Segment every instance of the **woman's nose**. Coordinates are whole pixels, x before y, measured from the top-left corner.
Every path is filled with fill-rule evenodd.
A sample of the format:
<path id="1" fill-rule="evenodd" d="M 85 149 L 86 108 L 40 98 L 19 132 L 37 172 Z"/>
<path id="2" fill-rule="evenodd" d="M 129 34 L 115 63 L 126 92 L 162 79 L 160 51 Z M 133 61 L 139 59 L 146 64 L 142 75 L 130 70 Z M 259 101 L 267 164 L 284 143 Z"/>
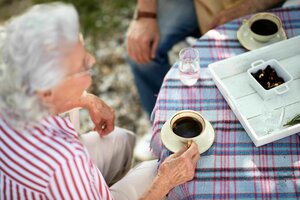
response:
<path id="1" fill-rule="evenodd" d="M 90 68 L 94 66 L 96 62 L 95 56 L 91 54 L 88 53 L 88 67 Z"/>

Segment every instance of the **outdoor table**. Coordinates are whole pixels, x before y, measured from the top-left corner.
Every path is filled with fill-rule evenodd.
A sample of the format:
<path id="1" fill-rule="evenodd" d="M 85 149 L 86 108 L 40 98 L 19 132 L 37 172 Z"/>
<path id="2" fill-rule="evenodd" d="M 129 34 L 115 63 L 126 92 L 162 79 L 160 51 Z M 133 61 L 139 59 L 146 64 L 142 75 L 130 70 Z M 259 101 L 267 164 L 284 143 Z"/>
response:
<path id="1" fill-rule="evenodd" d="M 236 33 L 244 18 L 251 18 L 247 16 L 230 22 L 210 31 L 195 42 L 193 46 L 199 50 L 200 56 L 200 78 L 194 86 L 184 86 L 179 79 L 177 66 L 175 63 L 167 74 L 162 85 L 152 114 L 153 130 L 153 136 L 151 142 L 151 147 L 154 154 L 159 157 L 161 163 L 171 152 L 164 147 L 160 138 L 160 131 L 164 123 L 177 111 L 187 109 L 198 111 L 211 123 L 215 131 L 215 140 L 213 145 L 209 150 L 202 154 L 197 166 L 195 176 L 191 181 L 176 187 L 169 192 L 167 199 L 282 199 L 300 199 L 300 139 L 299 133 L 260 147 L 255 146 L 215 85 L 207 67 L 211 63 L 238 55 L 248 51 L 237 40 Z M 300 35 L 300 7 L 290 7 L 270 10 L 274 14 L 278 15 L 281 19 L 288 38 Z"/>

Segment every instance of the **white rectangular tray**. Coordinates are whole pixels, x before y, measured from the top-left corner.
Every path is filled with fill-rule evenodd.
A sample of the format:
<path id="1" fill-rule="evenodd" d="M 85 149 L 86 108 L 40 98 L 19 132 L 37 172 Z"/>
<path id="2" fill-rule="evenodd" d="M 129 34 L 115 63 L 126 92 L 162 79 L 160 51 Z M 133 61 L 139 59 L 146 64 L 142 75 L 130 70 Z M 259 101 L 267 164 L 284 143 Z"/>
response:
<path id="1" fill-rule="evenodd" d="M 285 106 L 285 112 L 283 120 L 283 124 L 298 114 L 300 114 L 300 36 L 286 40 L 255 50 L 221 61 L 213 63 L 208 66 L 216 85 L 239 120 L 256 146 L 260 146 L 274 141 L 300 132 L 300 124 L 288 127 L 282 127 L 268 134 L 263 131 L 264 127 L 264 122 L 261 116 L 263 99 L 259 95 L 248 83 L 247 74 L 247 70 L 251 67 L 250 64 L 255 61 L 262 59 L 263 60 L 275 59 L 279 61 L 284 68 L 293 76 L 293 81 L 290 86 L 290 90 L 283 95 L 283 105 L 278 106 Z"/>

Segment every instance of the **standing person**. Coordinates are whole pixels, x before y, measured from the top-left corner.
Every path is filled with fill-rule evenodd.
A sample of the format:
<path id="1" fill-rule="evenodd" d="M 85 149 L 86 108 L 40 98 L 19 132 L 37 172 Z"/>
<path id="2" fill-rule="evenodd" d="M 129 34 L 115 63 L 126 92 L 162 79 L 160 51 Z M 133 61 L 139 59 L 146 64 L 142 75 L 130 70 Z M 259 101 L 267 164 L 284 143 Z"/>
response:
<path id="1" fill-rule="evenodd" d="M 173 0 L 169 1 L 153 0 L 138 0 L 136 10 L 135 16 L 130 25 L 127 32 L 127 37 L 126 41 L 128 57 L 128 61 L 133 73 L 142 105 L 150 117 L 150 115 L 155 104 L 157 94 L 158 94 L 162 81 L 170 66 L 168 55 L 169 50 L 173 47 L 173 45 L 183 40 L 188 36 L 200 36 L 193 0 Z"/>
<path id="2" fill-rule="evenodd" d="M 142 106 L 148 114 L 150 116 L 155 104 L 157 95 L 161 86 L 164 77 L 171 66 L 169 62 L 168 53 L 174 45 L 183 40 L 188 36 L 199 37 L 200 35 L 217 26 L 242 16 L 268 9 L 284 1 L 282 0 L 190 0 L 138 0 L 136 8 L 135 15 L 128 28 L 127 33 L 126 41 L 128 57 L 128 62 L 131 67 L 134 76 L 135 82 L 140 98 Z M 152 157 L 147 146 L 145 147 L 149 142 L 151 136 L 148 132 L 137 146 L 137 157 L 145 160 Z"/>
<path id="3" fill-rule="evenodd" d="M 79 38 L 79 26 L 77 13 L 73 6 L 60 3 L 35 5 L 25 13 L 9 22 L 0 32 L 0 146 L 0 199 L 89 199 L 162 199 L 172 188 L 193 178 L 195 169 L 200 156 L 196 144 L 186 147 L 166 159 L 159 167 L 157 161 L 149 161 L 133 169 L 123 178 L 110 187 L 108 185 L 119 179 L 127 172 L 130 166 L 134 141 L 134 135 L 126 130 L 114 127 L 114 117 L 113 110 L 95 96 L 84 92 L 91 83 L 90 68 L 95 62 L 94 57 L 85 50 Z M 87 108 L 99 134 L 95 132 L 85 134 L 80 138 L 69 120 L 58 115 L 75 107 Z"/>
<path id="4" fill-rule="evenodd" d="M 134 76 L 135 81 L 142 105 L 149 117 L 155 104 L 156 98 L 165 75 L 169 71 L 170 65 L 168 55 L 169 50 L 173 47 L 173 45 L 183 40 L 188 36 L 192 35 L 196 37 L 200 36 L 193 0 L 171 0 L 167 1 L 153 0 L 138 0 L 136 10 L 135 16 L 128 29 L 126 43 L 127 45 L 128 61 Z M 139 140 L 134 151 L 135 158 L 142 160 L 148 160 L 153 158 L 149 146 L 152 134 L 149 132 Z"/>

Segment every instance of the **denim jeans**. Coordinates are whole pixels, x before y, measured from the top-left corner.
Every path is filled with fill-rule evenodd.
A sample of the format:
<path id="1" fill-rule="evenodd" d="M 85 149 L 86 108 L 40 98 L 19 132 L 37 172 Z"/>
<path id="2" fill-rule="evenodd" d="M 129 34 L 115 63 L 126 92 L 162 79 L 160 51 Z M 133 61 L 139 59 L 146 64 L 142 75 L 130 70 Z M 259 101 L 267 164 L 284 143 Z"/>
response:
<path id="1" fill-rule="evenodd" d="M 128 63 L 131 67 L 142 105 L 150 116 L 155 104 L 157 95 L 159 91 L 164 78 L 170 67 L 168 52 L 175 44 L 183 40 L 188 36 L 194 36 L 199 37 L 200 35 L 193 0 L 158 0 L 158 23 L 160 30 L 160 40 L 155 58 L 149 64 L 138 64 L 132 60 L 127 56 Z"/>

